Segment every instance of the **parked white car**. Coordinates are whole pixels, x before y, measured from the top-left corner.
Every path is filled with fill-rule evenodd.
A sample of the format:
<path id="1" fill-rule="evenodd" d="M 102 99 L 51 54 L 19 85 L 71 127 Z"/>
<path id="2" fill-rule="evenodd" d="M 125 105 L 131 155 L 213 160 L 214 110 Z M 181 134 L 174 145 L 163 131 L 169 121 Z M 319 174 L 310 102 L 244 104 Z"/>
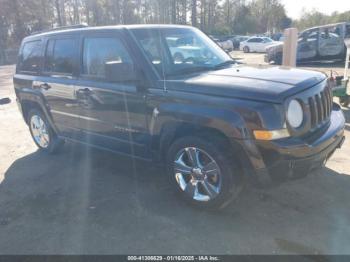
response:
<path id="1" fill-rule="evenodd" d="M 240 50 L 241 50 L 246 53 L 253 52 L 266 52 L 266 48 L 279 42 L 275 41 L 268 37 L 252 37 L 248 39 L 247 40 L 240 43 Z"/>
<path id="2" fill-rule="evenodd" d="M 201 55 L 201 48 L 200 46 L 196 46 L 193 40 L 194 39 L 188 38 L 168 37 L 166 40 L 169 46 L 170 51 L 173 57 L 175 63 L 191 62 L 192 61 L 194 57 L 200 57 Z"/>
<path id="3" fill-rule="evenodd" d="M 194 57 L 200 57 L 201 55 L 201 47 L 197 46 L 180 46 L 176 47 L 170 47 L 170 51 L 173 57 L 175 63 L 184 63 L 182 62 L 187 61 L 191 62 Z"/>
<path id="4" fill-rule="evenodd" d="M 216 43 L 218 43 L 220 47 L 226 51 L 232 51 L 234 49 L 233 46 L 233 42 L 230 40 L 221 40 L 220 42 L 220 40 Z"/>

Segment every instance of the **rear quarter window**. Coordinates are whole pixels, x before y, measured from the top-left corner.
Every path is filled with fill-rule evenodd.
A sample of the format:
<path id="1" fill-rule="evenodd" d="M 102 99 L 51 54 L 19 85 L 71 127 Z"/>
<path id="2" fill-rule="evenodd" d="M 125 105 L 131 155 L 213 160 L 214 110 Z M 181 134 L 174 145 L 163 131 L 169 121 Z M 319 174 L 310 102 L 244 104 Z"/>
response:
<path id="1" fill-rule="evenodd" d="M 77 65 L 78 61 L 78 49 L 77 40 L 74 38 L 68 38 L 66 39 L 50 39 L 47 44 L 46 54 L 45 59 L 45 72 L 64 74 L 72 75 Z"/>
<path id="2" fill-rule="evenodd" d="M 32 41 L 24 43 L 19 58 L 18 66 L 17 67 L 20 72 L 36 73 L 39 72 L 42 59 L 42 44 L 41 40 L 36 40 L 38 41 Z"/>

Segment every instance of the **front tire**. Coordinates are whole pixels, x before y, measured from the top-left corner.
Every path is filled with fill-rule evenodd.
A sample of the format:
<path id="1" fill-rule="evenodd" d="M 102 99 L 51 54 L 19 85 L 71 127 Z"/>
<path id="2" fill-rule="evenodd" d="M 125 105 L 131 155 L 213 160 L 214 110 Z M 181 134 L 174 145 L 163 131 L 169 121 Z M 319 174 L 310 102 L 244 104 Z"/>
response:
<path id="1" fill-rule="evenodd" d="M 249 53 L 250 51 L 249 47 L 247 46 L 246 45 L 243 49 L 244 54 L 245 53 Z"/>
<path id="2" fill-rule="evenodd" d="M 60 140 L 54 132 L 47 119 L 41 111 L 36 109 L 32 109 L 28 114 L 28 123 L 30 132 L 33 139 L 39 150 L 49 153 L 56 153 L 63 144 L 63 140 Z"/>
<path id="3" fill-rule="evenodd" d="M 280 65 L 282 65 L 282 53 L 278 53 L 276 56 L 275 60 L 275 64 Z"/>
<path id="4" fill-rule="evenodd" d="M 175 191 L 187 202 L 195 206 L 204 208 L 217 209 L 223 208 L 237 196 L 241 190 L 242 186 L 242 181 L 238 166 L 233 159 L 229 157 L 229 153 L 224 151 L 223 146 L 197 137 L 184 137 L 175 141 L 171 146 L 167 154 L 167 169 L 170 182 Z"/>

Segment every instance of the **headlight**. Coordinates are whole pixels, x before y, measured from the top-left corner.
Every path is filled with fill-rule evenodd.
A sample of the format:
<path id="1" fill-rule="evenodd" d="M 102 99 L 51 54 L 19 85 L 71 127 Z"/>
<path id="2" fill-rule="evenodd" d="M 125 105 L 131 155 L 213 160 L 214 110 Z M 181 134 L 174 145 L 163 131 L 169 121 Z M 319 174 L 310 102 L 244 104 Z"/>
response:
<path id="1" fill-rule="evenodd" d="M 303 122 L 303 110 L 301 104 L 296 100 L 294 99 L 290 101 L 290 102 L 287 109 L 287 120 L 289 124 L 292 128 L 297 128 L 301 126 Z"/>

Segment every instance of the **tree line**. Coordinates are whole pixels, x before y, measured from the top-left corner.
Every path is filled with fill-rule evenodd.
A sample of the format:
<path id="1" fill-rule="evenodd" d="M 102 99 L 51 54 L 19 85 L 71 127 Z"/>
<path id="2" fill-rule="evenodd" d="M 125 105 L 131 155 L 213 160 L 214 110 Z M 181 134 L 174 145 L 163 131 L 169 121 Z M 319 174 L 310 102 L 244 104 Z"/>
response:
<path id="1" fill-rule="evenodd" d="M 24 37 L 32 33 L 56 27 L 84 23 L 92 26 L 107 25 L 148 23 L 163 24 L 186 24 L 198 27 L 208 34 L 216 35 L 241 34 L 255 34 L 279 31 L 291 26 L 292 20 L 286 15 L 286 11 L 280 0 L 0 0 L 0 65 L 5 59 L 5 50 L 9 48 L 16 49 Z M 320 22 L 316 13 L 305 13 L 299 21 L 293 22 L 299 26 L 304 27 L 309 23 Z"/>
<path id="2" fill-rule="evenodd" d="M 341 22 L 350 22 L 350 9 L 349 11 L 341 12 L 333 12 L 332 14 L 328 15 L 322 13 L 316 10 L 312 10 L 308 12 L 304 11 L 301 15 L 300 19 L 297 19 L 299 20 L 293 22 L 293 26 L 297 27 L 300 30 L 316 26 Z"/>
<path id="3" fill-rule="evenodd" d="M 249 1 L 241 0 L 0 0 L 0 49 L 3 53 L 6 48 L 18 46 L 23 37 L 34 32 L 56 27 L 84 23 L 92 26 L 105 25 L 149 23 L 171 24 L 187 24 L 195 26 L 209 34 L 230 34 L 263 33 L 267 31 L 280 30 L 288 26 L 291 21 L 286 15 L 284 7 L 279 0 L 253 0 Z M 3 56 L 5 55 L 0 53 L 0 62 Z"/>

